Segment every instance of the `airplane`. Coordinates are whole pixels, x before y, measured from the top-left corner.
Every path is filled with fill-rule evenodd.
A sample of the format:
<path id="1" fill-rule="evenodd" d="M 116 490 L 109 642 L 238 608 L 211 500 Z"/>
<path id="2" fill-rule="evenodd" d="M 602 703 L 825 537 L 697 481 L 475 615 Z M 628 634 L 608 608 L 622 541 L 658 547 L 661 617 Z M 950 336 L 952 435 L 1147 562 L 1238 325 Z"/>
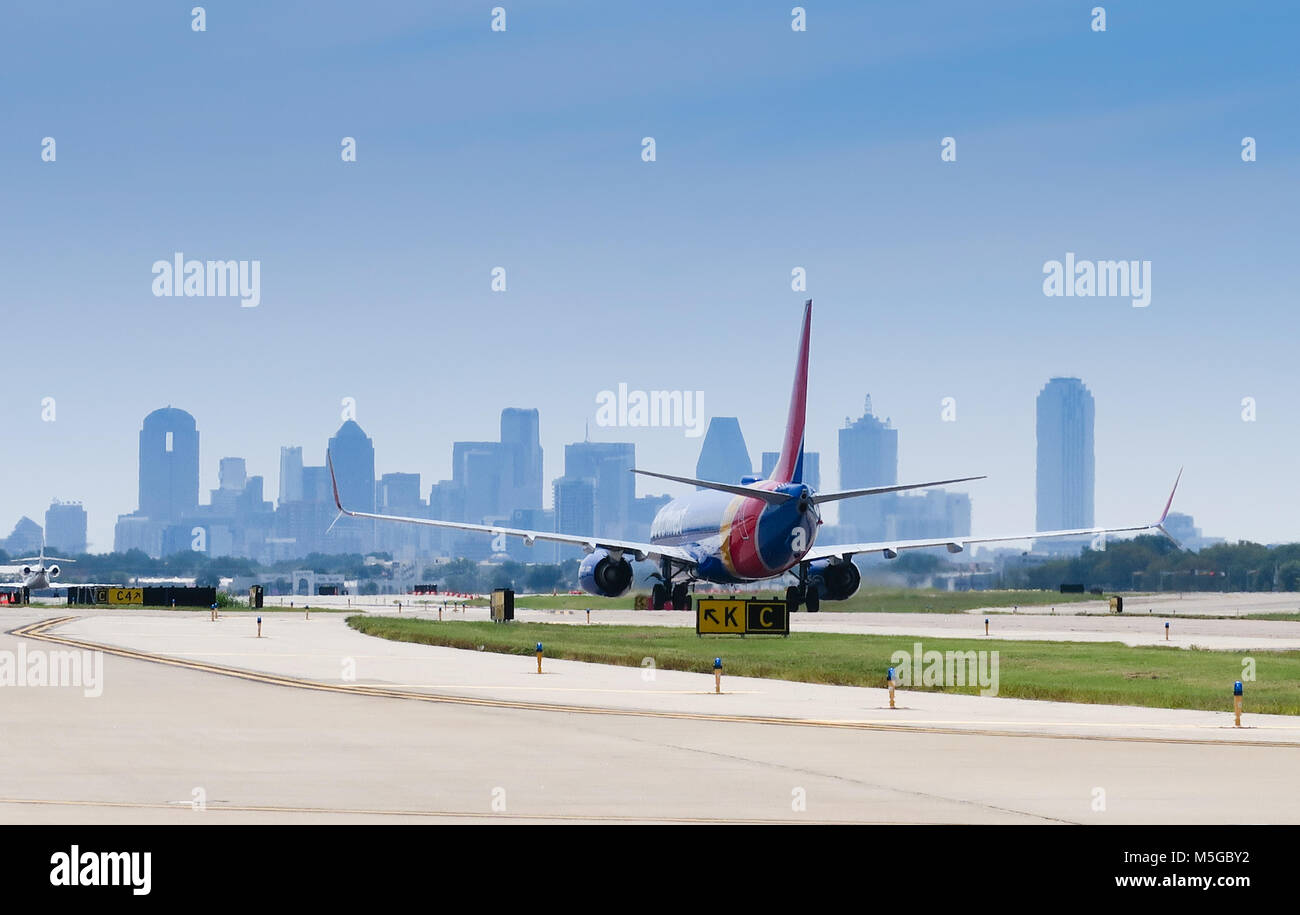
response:
<path id="1" fill-rule="evenodd" d="M 736 485 L 634 469 L 632 473 L 701 487 L 699 491 L 672 500 L 658 511 L 652 523 L 649 543 L 462 522 L 395 516 L 349 510 L 342 505 L 331 456 L 326 453 L 339 520 L 344 516 L 520 537 L 529 547 L 539 540 L 580 546 L 586 554 L 579 567 L 580 584 L 590 594 L 615 598 L 629 591 L 635 578 L 629 559 L 658 563 L 651 599 L 652 609 L 689 607 L 689 587 L 697 581 L 728 585 L 774 580 L 793 570 L 798 583 L 788 587 L 786 597 L 791 612 L 802 606 L 816 613 L 822 600 L 848 600 L 859 588 L 862 576 L 852 560 L 855 555 L 879 554 L 892 560 L 905 550 L 942 547 L 956 554 L 975 544 L 1134 532 L 1158 531 L 1173 540 L 1164 527 L 1182 471 L 1158 521 L 1145 524 L 974 537 L 967 536 L 827 545 L 815 544 L 821 520 L 819 507 L 829 502 L 983 479 L 972 477 L 818 493 L 804 483 L 804 437 L 812 307 L 810 298 L 805 305 L 783 447 L 769 479 L 747 476 Z"/>
<path id="2" fill-rule="evenodd" d="M 60 575 L 61 570 L 58 563 L 73 563 L 77 561 L 73 559 L 46 556 L 44 536 L 43 537 L 39 556 L 15 559 L 14 563 L 37 563 L 35 568 L 28 565 L 20 566 L 9 566 L 8 568 L 20 573 L 21 579 L 16 582 L 0 583 L 0 588 L 40 590 L 64 586 L 54 584 L 54 579 Z M 52 565 L 46 565 L 47 560 L 52 561 Z"/>

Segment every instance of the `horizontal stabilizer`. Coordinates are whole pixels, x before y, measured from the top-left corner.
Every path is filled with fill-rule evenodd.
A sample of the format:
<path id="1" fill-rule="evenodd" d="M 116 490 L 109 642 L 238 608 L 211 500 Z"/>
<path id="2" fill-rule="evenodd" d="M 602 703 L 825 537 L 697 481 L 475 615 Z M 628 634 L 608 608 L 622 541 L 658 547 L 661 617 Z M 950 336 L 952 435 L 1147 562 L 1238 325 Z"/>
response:
<path id="1" fill-rule="evenodd" d="M 777 505 L 784 503 L 792 498 L 789 494 L 758 489 L 749 486 L 726 484 L 716 482 L 676 476 L 635 469 L 631 469 L 633 473 L 729 493 L 736 495 L 760 499 L 770 504 Z"/>
<path id="2" fill-rule="evenodd" d="M 983 475 L 961 478 L 928 482 L 924 483 L 894 485 L 851 490 L 834 491 L 814 494 L 814 502 L 821 503 L 863 496 L 917 489 L 921 489 L 987 478 Z"/>

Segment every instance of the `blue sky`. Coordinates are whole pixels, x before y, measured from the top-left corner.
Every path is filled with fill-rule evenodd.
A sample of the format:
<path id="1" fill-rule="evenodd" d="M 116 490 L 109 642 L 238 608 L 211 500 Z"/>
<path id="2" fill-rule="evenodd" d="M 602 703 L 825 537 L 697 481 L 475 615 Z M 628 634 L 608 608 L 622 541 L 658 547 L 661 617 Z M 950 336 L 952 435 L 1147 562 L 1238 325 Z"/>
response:
<path id="1" fill-rule="evenodd" d="M 602 389 L 702 389 L 708 415 L 738 415 L 754 459 L 780 441 L 801 301 L 789 271 L 804 266 L 815 307 L 808 447 L 822 451 L 826 484 L 836 482 L 835 431 L 868 394 L 899 429 L 902 479 L 987 473 L 971 490 L 976 534 L 1033 528 L 1034 396 L 1051 375 L 1079 375 L 1097 397 L 1097 522 L 1129 522 L 1156 513 L 1179 466 L 1187 466 L 1178 502 L 1209 534 L 1271 541 L 1297 539 L 1295 295 L 1299 67 L 1291 46 L 1300 15 L 1275 3 L 1107 3 L 1107 32 L 1091 31 L 1091 3 L 808 3 L 806 33 L 790 31 L 790 3 L 506 3 L 507 31 L 490 31 L 490 3 L 206 3 L 207 32 L 190 31 L 190 3 L 74 3 L 6 7 L 0 38 L 0 264 L 6 337 L 0 535 L 23 513 L 40 521 L 52 496 L 86 503 L 93 549 L 110 549 L 114 516 L 135 509 L 137 432 L 145 413 L 168 402 L 196 415 L 202 437 L 202 487 L 214 487 L 220 457 L 242 455 L 275 492 L 279 445 L 298 444 L 318 463 L 347 396 L 376 445 L 378 470 L 448 477 L 452 440 L 494 438 L 502 406 L 539 407 L 548 480 L 561 473 L 563 443 L 580 439 Z M 229 298 L 154 298 L 150 265 L 179 251 L 198 258 L 261 260 L 262 305 L 246 310 Z M 1116 298 L 1045 298 L 1041 266 L 1069 250 L 1081 258 L 1151 260 L 1153 299 L 1145 310 Z M 592 438 L 635 441 L 642 467 L 690 474 L 700 443 L 676 429 L 601 429 Z M 356 137 L 358 162 L 340 161 L 341 137 Z M 492 267 L 507 268 L 508 291 L 489 290 Z M 957 162 L 940 162 L 942 137 L 957 139 Z M 1259 161 L 1241 161 L 1242 137 L 1256 137 Z M 941 398 L 957 399 L 957 422 L 940 421 Z M 44 136 L 56 138 L 57 162 L 40 161 Z M 41 421 L 41 398 L 56 398 L 57 421 Z M 1241 421 L 1241 398 L 1256 398 L 1257 421 Z M 640 160 L 643 136 L 656 138 L 657 161 Z"/>

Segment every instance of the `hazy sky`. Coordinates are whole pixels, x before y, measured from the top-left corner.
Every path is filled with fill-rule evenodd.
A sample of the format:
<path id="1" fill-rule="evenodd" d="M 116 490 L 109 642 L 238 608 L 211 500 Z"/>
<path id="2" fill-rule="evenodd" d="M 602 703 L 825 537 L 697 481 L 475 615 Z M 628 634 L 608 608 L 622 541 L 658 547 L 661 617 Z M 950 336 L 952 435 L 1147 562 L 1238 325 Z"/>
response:
<path id="1" fill-rule="evenodd" d="M 53 496 L 86 503 L 92 550 L 111 549 L 115 515 L 136 509 L 138 429 L 146 413 L 167 403 L 191 411 L 201 428 L 203 501 L 223 456 L 242 455 L 276 492 L 279 446 L 297 443 L 318 464 L 348 396 L 376 446 L 378 472 L 421 472 L 424 486 L 449 475 L 452 440 L 495 438 L 502 406 L 539 407 L 548 481 L 562 472 L 563 444 L 583 438 L 635 441 L 641 467 L 692 474 L 700 445 L 677 429 L 597 428 L 595 395 L 612 388 L 703 390 L 706 415 L 738 415 L 755 463 L 781 439 L 802 299 L 815 297 L 808 446 L 823 453 L 823 486 L 837 485 L 836 430 L 868 394 L 900 430 L 900 478 L 989 474 L 972 486 L 974 534 L 1033 529 L 1035 396 L 1051 375 L 1079 375 L 1096 396 L 1096 521 L 1122 524 L 1155 516 L 1180 465 L 1187 467 L 1177 505 L 1212 535 L 1273 541 L 1299 538 L 1296 266 L 1298 13 L 1274 3 L 1107 3 L 1106 32 L 1093 32 L 1089 2 L 807 3 L 807 32 L 791 31 L 790 4 L 654 2 L 650 4 L 506 2 L 506 32 L 491 31 L 491 3 L 207 3 L 206 32 L 191 31 L 190 2 L 8 4 L 0 16 L 0 264 L 5 363 L 0 537 L 25 513 L 39 521 Z M 180 251 L 193 258 L 261 261 L 261 305 L 243 309 L 233 297 L 154 297 L 151 265 Z M 1071 251 L 1080 259 L 1151 261 L 1151 305 L 1116 297 L 1046 298 L 1042 265 Z M 340 161 L 341 138 L 356 138 L 357 162 Z M 791 290 L 792 268 L 807 269 L 808 293 Z M 1242 162 L 1242 137 L 1255 137 L 1258 161 Z M 940 161 L 942 138 L 956 139 L 956 162 Z M 506 268 L 507 292 L 489 288 L 495 266 Z M 956 398 L 956 422 L 941 420 L 942 398 Z M 656 162 L 642 161 L 642 137 L 655 138 Z M 57 160 L 41 161 L 43 137 L 55 138 Z M 1256 420 L 1242 421 L 1244 397 L 1255 397 Z M 55 398 L 55 422 L 42 421 L 45 397 Z"/>

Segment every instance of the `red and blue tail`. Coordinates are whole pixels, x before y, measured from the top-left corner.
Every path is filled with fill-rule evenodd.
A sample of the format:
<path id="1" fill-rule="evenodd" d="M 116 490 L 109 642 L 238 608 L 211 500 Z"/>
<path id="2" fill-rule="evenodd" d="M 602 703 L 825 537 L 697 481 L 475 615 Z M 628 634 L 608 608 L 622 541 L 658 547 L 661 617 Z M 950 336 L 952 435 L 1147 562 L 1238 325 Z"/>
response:
<path id="1" fill-rule="evenodd" d="M 779 483 L 803 483 L 804 443 L 812 300 L 808 299 L 806 304 L 784 440 L 778 461 L 770 479 Z"/>

